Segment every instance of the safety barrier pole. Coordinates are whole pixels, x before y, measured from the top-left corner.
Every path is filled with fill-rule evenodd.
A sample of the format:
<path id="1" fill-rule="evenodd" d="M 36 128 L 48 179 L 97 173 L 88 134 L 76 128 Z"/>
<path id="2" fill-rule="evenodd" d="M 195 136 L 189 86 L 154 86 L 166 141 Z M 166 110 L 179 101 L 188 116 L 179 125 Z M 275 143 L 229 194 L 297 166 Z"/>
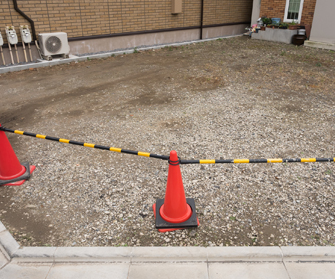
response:
<path id="1" fill-rule="evenodd" d="M 154 154 L 146 152 L 135 151 L 124 149 L 112 147 L 105 146 L 82 142 L 75 141 L 61 138 L 46 136 L 46 135 L 30 133 L 31 132 L 26 132 L 18 130 L 13 130 L 5 128 L 0 126 L 0 130 L 7 132 L 33 137 L 64 143 L 82 146 L 87 147 L 94 148 L 116 152 L 129 154 L 147 157 L 150 157 L 164 160 L 168 160 L 169 156 Z"/>
<path id="2" fill-rule="evenodd" d="M 218 160 L 214 159 L 210 160 L 180 160 L 180 164 L 226 164 L 233 163 L 237 164 L 244 163 L 296 163 L 317 162 L 335 162 L 335 158 L 302 158 L 286 159 L 282 159 L 279 158 L 275 159 L 234 159 Z"/>
<path id="3" fill-rule="evenodd" d="M 283 159 L 279 158 L 269 159 L 214 159 L 192 160 L 179 160 L 179 164 L 228 164 L 232 163 L 236 164 L 243 163 L 301 163 L 324 162 L 335 162 L 335 157 L 331 158 L 299 158 Z M 0 130 L 2 131 L 33 137 L 55 141 L 63 143 L 72 144 L 87 147 L 94 148 L 135 155 L 154 158 L 165 160 L 169 160 L 169 156 L 164 155 L 152 154 L 152 153 L 136 151 L 118 148 L 99 145 L 94 144 L 90 143 L 80 142 L 75 141 L 61 138 L 54 137 L 17 130 L 13 130 L 0 126 Z"/>

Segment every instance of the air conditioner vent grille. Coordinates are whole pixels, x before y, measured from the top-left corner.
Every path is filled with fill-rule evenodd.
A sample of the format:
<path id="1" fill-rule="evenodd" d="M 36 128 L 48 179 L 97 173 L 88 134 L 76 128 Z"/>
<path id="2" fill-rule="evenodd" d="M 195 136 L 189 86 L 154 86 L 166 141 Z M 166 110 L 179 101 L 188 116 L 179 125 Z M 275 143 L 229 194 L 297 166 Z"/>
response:
<path id="1" fill-rule="evenodd" d="M 61 49 L 62 45 L 61 39 L 56 36 L 50 36 L 45 42 L 45 48 L 51 53 L 56 53 Z"/>

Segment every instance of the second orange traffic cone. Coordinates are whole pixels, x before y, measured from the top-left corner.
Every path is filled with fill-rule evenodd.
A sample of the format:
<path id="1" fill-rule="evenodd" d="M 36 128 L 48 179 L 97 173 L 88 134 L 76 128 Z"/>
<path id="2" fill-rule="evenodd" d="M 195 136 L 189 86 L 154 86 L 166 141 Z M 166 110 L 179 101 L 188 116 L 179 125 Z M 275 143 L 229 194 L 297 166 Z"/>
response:
<path id="1" fill-rule="evenodd" d="M 200 224 L 196 216 L 195 204 L 194 199 L 190 198 L 186 199 L 184 190 L 177 152 L 173 150 L 170 152 L 169 167 L 165 199 L 158 199 L 154 205 L 153 204 L 153 209 L 156 220 L 156 228 L 158 228 L 160 232 L 164 232 L 193 227 L 196 227 Z"/>

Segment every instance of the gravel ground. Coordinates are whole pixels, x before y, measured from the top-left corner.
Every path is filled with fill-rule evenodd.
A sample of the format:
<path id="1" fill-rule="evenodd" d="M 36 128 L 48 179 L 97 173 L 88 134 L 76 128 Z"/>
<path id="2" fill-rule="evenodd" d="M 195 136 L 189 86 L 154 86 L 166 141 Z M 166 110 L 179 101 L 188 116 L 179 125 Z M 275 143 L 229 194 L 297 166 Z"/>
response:
<path id="1" fill-rule="evenodd" d="M 97 60 L 0 75 L 1 101 L 0 123 L 6 127 L 75 140 L 166 155 L 174 148 L 182 159 L 286 158 L 315 157 L 334 157 L 335 115 L 335 52 L 254 40 L 244 37 L 239 37 L 179 47 L 172 47 Z M 186 196 L 195 198 L 200 225 L 197 229 L 160 233 L 155 229 L 152 206 L 156 199 L 164 197 L 168 167 L 166 161 L 75 146 L 11 134 L 7 134 L 20 160 L 29 161 L 37 167 L 31 179 L 20 187 L 1 187 L 0 192 L 0 218 L 22 245 L 93 246 L 153 246 L 175 245 L 179 246 L 272 245 L 335 245 L 334 187 L 335 170 L 334 163 L 191 165 L 181 165 Z"/>

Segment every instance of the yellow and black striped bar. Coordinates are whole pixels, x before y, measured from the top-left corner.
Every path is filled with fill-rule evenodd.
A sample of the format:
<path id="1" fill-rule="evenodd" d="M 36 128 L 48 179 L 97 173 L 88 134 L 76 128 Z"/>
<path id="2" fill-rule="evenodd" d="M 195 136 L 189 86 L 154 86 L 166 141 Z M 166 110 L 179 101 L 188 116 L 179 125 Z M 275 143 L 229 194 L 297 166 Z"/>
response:
<path id="1" fill-rule="evenodd" d="M 335 162 L 335 158 L 296 158 L 294 159 L 235 159 L 217 160 L 213 159 L 207 160 L 180 160 L 180 164 L 226 164 L 233 163 L 237 164 L 244 163 L 293 163 L 314 162 Z"/>
<path id="2" fill-rule="evenodd" d="M 87 147 L 94 148 L 116 152 L 129 154 L 147 157 L 155 158 L 164 160 L 168 160 L 169 156 L 154 154 L 146 152 L 135 151 L 124 149 L 118 148 L 99 145 L 94 144 L 75 141 L 61 138 L 47 136 L 45 135 L 31 133 L 18 130 L 13 130 L 5 128 L 1 126 L 0 125 L 0 130 L 21 135 L 24 135 L 32 137 L 54 141 L 76 145 Z"/>
<path id="3" fill-rule="evenodd" d="M 21 131 L 8 129 L 0 126 L 0 131 L 15 133 L 16 134 L 29 136 L 44 139 L 65 143 L 94 148 L 116 152 L 129 154 L 147 157 L 155 158 L 165 160 L 169 160 L 169 156 L 154 154 L 145 152 L 135 151 L 124 149 L 105 146 L 88 143 L 74 141 L 61 138 L 52 137 L 44 135 Z M 226 164 L 233 163 L 237 164 L 244 163 L 293 163 L 316 162 L 335 162 L 335 158 L 305 158 L 285 159 L 276 158 L 272 159 L 234 159 L 218 160 L 214 159 L 206 160 L 208 159 L 200 160 L 180 160 L 179 163 L 182 164 Z"/>

